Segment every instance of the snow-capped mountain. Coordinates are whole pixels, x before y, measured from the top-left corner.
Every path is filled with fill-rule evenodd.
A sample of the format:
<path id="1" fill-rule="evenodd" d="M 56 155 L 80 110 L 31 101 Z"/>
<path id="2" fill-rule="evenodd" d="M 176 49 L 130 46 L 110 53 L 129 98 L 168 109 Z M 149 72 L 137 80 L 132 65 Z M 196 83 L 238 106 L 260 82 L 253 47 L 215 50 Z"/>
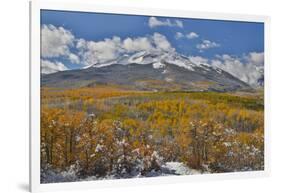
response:
<path id="1" fill-rule="evenodd" d="M 203 68 L 206 70 L 210 69 L 211 67 L 210 65 L 206 64 L 196 64 L 191 62 L 188 58 L 188 57 L 181 55 L 175 52 L 151 52 L 149 53 L 145 51 L 141 51 L 131 55 L 127 55 L 127 54 L 120 57 L 115 60 L 108 61 L 104 63 L 93 64 L 85 67 L 85 69 L 92 67 L 96 67 L 97 68 L 102 67 L 109 66 L 113 64 L 120 64 L 124 65 L 133 64 L 139 64 L 144 65 L 149 64 L 153 64 L 153 68 L 157 69 L 158 68 L 165 68 L 165 64 L 172 64 L 177 66 L 182 67 L 191 71 L 194 71 L 194 68 L 197 67 Z M 216 69 L 220 72 L 220 69 L 215 67 L 211 69 Z"/>
<path id="2" fill-rule="evenodd" d="M 84 86 L 107 85 L 121 85 L 131 89 L 161 91 L 174 91 L 178 90 L 195 91 L 213 90 L 220 91 L 228 91 L 244 89 L 251 89 L 249 85 L 230 74 L 222 69 L 205 64 L 191 62 L 188 58 L 175 52 L 170 53 L 166 52 L 149 53 L 147 52 L 139 52 L 132 55 L 124 55 L 116 60 L 108 61 L 104 63 L 95 64 L 91 65 L 84 69 L 64 71 L 42 76 L 42 85 L 56 87 L 73 87 Z"/>

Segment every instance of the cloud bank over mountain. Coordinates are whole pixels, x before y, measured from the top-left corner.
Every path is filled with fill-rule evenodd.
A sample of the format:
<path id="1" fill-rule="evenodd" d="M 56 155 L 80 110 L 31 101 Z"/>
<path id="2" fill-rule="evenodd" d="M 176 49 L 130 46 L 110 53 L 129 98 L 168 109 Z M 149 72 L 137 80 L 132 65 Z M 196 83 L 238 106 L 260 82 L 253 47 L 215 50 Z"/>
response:
<path id="1" fill-rule="evenodd" d="M 78 68 L 84 68 L 88 66 L 94 66 L 103 63 L 109 63 L 125 55 L 132 55 L 138 52 L 144 51 L 148 53 L 170 52 L 177 52 L 176 50 L 166 36 L 158 32 L 143 36 L 122 38 L 118 36 L 114 36 L 110 38 L 106 38 L 102 40 L 86 40 L 82 38 L 76 38 L 72 31 L 63 27 L 57 27 L 53 25 L 47 25 L 43 24 L 41 28 L 42 40 L 41 60 L 42 72 L 46 74 L 70 69 L 64 63 L 64 61 L 75 65 Z M 218 55 L 212 58 L 206 58 L 199 55 L 192 55 L 186 54 L 192 63 L 202 63 L 223 69 L 241 80 L 251 85 L 255 85 L 260 77 L 263 76 L 264 54 L 263 52 L 251 52 L 240 56 L 226 54 Z M 148 20 L 151 27 L 164 26 L 175 26 L 180 27 L 183 25 L 177 21 L 165 20 L 159 20 L 156 18 L 152 17 Z M 195 46 L 200 50 L 206 50 L 212 48 L 222 46 L 214 41 L 204 39 Z M 196 32 L 191 32 L 184 35 L 179 32 L 175 34 L 180 38 L 194 39 L 200 37 Z"/>

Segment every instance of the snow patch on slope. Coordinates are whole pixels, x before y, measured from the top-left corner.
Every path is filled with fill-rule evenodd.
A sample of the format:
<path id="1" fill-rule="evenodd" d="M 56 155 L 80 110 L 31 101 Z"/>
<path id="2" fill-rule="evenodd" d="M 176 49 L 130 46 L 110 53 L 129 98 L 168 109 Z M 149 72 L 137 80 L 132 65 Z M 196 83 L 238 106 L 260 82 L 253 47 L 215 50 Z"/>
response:
<path id="1" fill-rule="evenodd" d="M 153 68 L 158 69 L 163 68 L 166 66 L 160 62 L 155 62 L 157 63 L 153 63 Z"/>

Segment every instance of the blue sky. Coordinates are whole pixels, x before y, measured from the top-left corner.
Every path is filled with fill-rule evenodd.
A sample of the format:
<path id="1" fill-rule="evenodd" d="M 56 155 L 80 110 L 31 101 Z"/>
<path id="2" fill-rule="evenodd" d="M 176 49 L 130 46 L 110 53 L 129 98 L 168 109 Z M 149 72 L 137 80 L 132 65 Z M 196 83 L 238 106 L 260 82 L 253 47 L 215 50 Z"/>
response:
<path id="1" fill-rule="evenodd" d="M 151 47 L 166 46 L 164 49 L 169 49 L 173 48 L 176 52 L 189 56 L 195 56 L 200 59 L 211 63 L 218 64 L 218 60 L 222 63 L 230 62 L 237 58 L 241 64 L 246 61 L 245 65 L 263 65 L 264 39 L 264 24 L 262 23 L 196 19 L 160 17 L 129 15 L 77 12 L 72 12 L 48 10 L 41 10 L 41 29 L 42 43 L 41 58 L 46 62 L 42 65 L 49 65 L 60 70 L 77 68 L 88 65 L 89 61 L 104 62 L 113 58 L 121 54 L 120 49 L 111 47 L 123 45 L 123 54 L 125 48 L 129 52 L 142 49 L 149 46 Z M 129 38 L 132 40 L 129 47 L 124 48 L 125 40 Z M 142 41 L 143 45 L 138 44 L 139 37 L 143 37 Z M 133 49 L 132 46 L 141 47 L 137 49 Z"/>

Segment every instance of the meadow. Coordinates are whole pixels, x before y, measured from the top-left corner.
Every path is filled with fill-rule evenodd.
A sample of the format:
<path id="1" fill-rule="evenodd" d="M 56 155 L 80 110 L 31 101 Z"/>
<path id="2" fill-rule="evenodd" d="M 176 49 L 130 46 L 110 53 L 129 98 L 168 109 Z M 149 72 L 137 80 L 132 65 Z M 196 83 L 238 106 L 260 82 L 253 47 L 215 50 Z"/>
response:
<path id="1" fill-rule="evenodd" d="M 74 181 L 90 179 L 126 178 L 155 176 L 151 173 L 161 174 L 164 163 L 180 163 L 200 173 L 212 173 L 246 171 L 264 170 L 264 105 L 263 91 L 245 92 L 229 92 L 225 93 L 211 92 L 185 92 L 181 91 L 165 92 L 140 91 L 121 87 L 100 85 L 101 86 L 67 89 L 41 87 L 41 183 L 68 181 Z"/>

